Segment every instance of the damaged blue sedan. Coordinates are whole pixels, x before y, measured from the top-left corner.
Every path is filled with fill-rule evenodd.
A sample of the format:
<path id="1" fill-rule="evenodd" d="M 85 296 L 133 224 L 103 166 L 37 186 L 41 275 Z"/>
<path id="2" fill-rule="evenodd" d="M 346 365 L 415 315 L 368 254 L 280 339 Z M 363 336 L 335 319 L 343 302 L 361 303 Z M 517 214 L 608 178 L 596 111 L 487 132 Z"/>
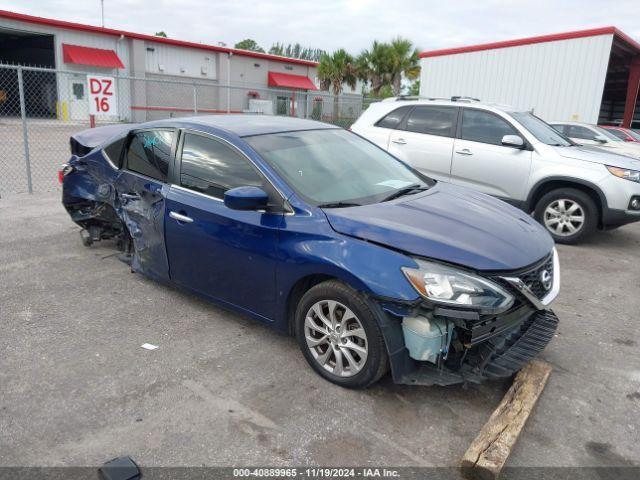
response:
<path id="1" fill-rule="evenodd" d="M 356 134 L 315 121 L 256 115 L 225 115 L 159 121 L 142 124 L 101 127 L 76 134 L 71 139 L 72 158 L 60 171 L 65 209 L 81 228 L 84 244 L 110 239 L 122 251 L 121 256 L 136 272 L 194 293 L 296 337 L 306 361 L 322 377 L 344 387 L 363 388 L 377 381 L 390 369 L 394 382 L 406 384 L 444 385 L 510 376 L 544 349 L 557 329 L 558 319 L 548 307 L 558 294 L 560 279 L 558 258 L 551 238 L 542 226 L 523 212 L 489 196 L 432 180 Z"/>

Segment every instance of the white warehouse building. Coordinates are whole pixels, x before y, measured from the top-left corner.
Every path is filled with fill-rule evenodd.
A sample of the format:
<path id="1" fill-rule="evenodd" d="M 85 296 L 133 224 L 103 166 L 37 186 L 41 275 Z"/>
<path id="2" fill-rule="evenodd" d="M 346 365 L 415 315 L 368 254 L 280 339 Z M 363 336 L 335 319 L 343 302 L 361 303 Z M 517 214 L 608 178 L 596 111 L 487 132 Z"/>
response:
<path id="1" fill-rule="evenodd" d="M 510 105 L 525 110 L 533 110 L 535 114 L 546 120 L 571 120 L 592 123 L 617 123 L 629 127 L 633 120 L 640 120 L 640 110 L 637 105 L 640 76 L 640 44 L 614 27 L 578 31 L 443 50 L 421 52 L 421 74 L 420 95 L 425 97 L 448 98 L 455 96 L 473 97 L 483 101 Z"/>

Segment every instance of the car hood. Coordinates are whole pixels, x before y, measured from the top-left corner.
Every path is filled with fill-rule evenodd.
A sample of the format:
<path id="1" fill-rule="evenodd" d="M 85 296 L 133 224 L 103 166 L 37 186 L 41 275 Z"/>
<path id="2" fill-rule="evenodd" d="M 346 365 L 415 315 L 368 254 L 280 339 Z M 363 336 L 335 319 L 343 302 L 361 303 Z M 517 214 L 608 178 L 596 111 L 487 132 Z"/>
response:
<path id="1" fill-rule="evenodd" d="M 435 259 L 479 270 L 514 270 L 529 266 L 549 254 L 555 243 L 543 227 L 525 213 L 501 201 L 480 193 L 447 184 L 439 183 L 424 193 L 407 196 L 395 201 L 385 202 L 357 207 L 324 209 L 332 228 L 340 233 L 387 246 L 413 255 Z"/>
<path id="2" fill-rule="evenodd" d="M 571 147 L 554 147 L 560 156 L 568 158 L 587 161 L 607 165 L 616 166 L 622 168 L 627 168 L 636 170 L 640 170 L 640 160 L 626 156 L 620 149 L 620 153 L 613 153 L 615 149 L 605 150 L 604 148 L 593 146 L 575 146 Z"/>

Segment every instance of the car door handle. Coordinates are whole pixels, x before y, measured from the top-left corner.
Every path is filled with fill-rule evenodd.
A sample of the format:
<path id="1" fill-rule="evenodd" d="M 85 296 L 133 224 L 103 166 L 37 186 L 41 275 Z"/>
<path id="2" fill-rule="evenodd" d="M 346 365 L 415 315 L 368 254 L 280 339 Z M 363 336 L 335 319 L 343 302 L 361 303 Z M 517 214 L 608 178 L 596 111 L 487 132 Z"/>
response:
<path id="1" fill-rule="evenodd" d="M 130 200 L 138 200 L 141 198 L 138 194 L 130 193 L 124 193 L 120 195 L 123 199 Z"/>
<path id="2" fill-rule="evenodd" d="M 180 222 L 187 223 L 192 223 L 193 219 L 185 215 L 172 211 L 169 214 L 170 217 Z"/>
<path id="3" fill-rule="evenodd" d="M 399 139 L 395 139 L 391 140 L 393 143 L 401 145 L 405 145 L 407 142 L 402 138 L 397 138 Z"/>
<path id="4" fill-rule="evenodd" d="M 473 153 L 467 148 L 463 148 L 465 149 L 457 150 L 456 149 L 456 153 L 462 155 L 473 155 Z"/>

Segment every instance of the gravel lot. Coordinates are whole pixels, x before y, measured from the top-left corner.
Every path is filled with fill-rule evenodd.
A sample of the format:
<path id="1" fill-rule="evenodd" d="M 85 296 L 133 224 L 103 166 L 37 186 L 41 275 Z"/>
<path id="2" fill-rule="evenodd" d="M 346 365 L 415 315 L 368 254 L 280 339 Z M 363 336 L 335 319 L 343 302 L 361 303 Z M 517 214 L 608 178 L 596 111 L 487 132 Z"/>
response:
<path id="1" fill-rule="evenodd" d="M 97 465 L 118 455 L 130 455 L 143 465 L 330 465 L 455 466 L 508 387 L 508 382 L 469 387 L 425 388 L 393 385 L 388 378 L 366 391 L 348 391 L 325 382 L 308 367 L 292 339 L 177 290 L 133 274 L 114 255 L 111 243 L 83 248 L 76 228 L 62 208 L 57 194 L 3 196 L 0 204 L 0 466 Z M 509 466 L 557 466 L 640 465 L 640 358 L 638 354 L 640 298 L 640 223 L 594 236 L 589 243 L 576 247 L 560 246 L 563 286 L 555 308 L 561 320 L 560 331 L 542 356 L 556 368 L 510 459 Z M 145 341 L 161 347 L 153 352 L 140 348 Z"/>

